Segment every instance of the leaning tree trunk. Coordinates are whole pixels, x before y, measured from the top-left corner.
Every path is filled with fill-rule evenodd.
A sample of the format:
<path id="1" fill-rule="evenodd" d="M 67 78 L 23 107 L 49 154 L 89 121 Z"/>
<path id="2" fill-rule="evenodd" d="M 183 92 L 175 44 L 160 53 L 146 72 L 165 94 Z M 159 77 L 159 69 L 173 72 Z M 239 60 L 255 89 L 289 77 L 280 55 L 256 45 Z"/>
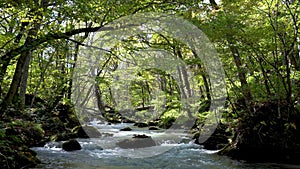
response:
<path id="1" fill-rule="evenodd" d="M 6 73 L 8 67 L 11 60 L 11 58 L 7 57 L 9 58 L 0 61 L 1 66 L 0 69 L 0 84 L 2 84 L 4 77 Z M 13 46 L 18 46 L 24 34 L 25 26 L 29 25 L 28 24 L 28 22 L 22 22 L 21 29 L 20 27 L 20 32 L 15 38 L 14 43 L 13 41 Z"/>
<path id="2" fill-rule="evenodd" d="M 32 54 L 32 52 L 31 51 L 27 51 L 22 53 L 18 60 L 14 75 L 8 92 L 1 106 L 5 107 L 11 104 L 15 96 L 16 97 L 17 96 L 19 87 L 20 87 L 19 95 L 20 99 L 20 104 L 22 108 L 25 104 L 25 97 L 27 85 L 28 74 L 29 66 Z M 29 45 L 34 42 L 34 38 L 37 34 L 40 28 L 41 24 L 41 19 L 39 19 L 36 23 L 33 28 L 31 28 L 28 32 L 26 42 L 25 40 L 25 45 Z M 39 2 L 37 0 L 36 3 L 40 3 L 40 7 L 44 10 L 45 10 L 48 4 L 48 0 L 43 0 Z M 33 14 L 41 17 L 42 19 L 43 15 L 42 13 L 43 12 L 38 9 L 31 14 Z"/>

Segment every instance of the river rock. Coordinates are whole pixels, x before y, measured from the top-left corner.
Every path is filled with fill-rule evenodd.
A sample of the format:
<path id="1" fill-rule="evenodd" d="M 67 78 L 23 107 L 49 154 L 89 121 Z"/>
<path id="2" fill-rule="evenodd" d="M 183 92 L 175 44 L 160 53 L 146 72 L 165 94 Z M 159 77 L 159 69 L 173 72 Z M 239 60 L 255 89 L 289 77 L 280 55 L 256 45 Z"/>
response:
<path id="1" fill-rule="evenodd" d="M 83 126 L 77 126 L 72 129 L 72 133 L 76 136 L 74 137 L 83 138 L 97 138 L 101 137 L 101 133 L 98 130 L 98 129 L 92 126 L 85 125 Z"/>
<path id="2" fill-rule="evenodd" d="M 146 127 L 150 126 L 146 123 L 138 122 L 133 125 L 140 128 Z"/>
<path id="3" fill-rule="evenodd" d="M 212 135 L 209 135 L 209 136 L 206 141 L 202 142 L 199 141 L 199 136 L 202 134 L 199 132 L 195 133 L 193 138 L 195 139 L 195 143 L 198 144 L 203 145 L 204 148 L 208 150 L 217 150 L 221 149 L 226 146 L 229 142 L 229 140 L 227 140 L 231 137 L 231 133 L 226 131 L 227 126 L 223 124 L 219 124 L 215 131 L 214 131 Z M 206 135 L 202 136 L 204 138 L 205 136 Z"/>
<path id="4" fill-rule="evenodd" d="M 46 143 L 44 147 L 47 148 L 62 148 L 62 143 L 60 142 L 56 142 L 53 141 Z"/>
<path id="5" fill-rule="evenodd" d="M 154 126 L 151 126 L 150 128 L 149 126 L 149 130 L 158 130 L 160 129 Z"/>
<path id="6" fill-rule="evenodd" d="M 134 137 L 129 139 L 124 140 L 117 143 L 117 144 L 120 148 L 129 149 L 138 148 L 142 148 L 149 147 L 157 145 L 156 144 L 153 139 L 149 136 L 143 135 L 134 135 Z"/>
<path id="7" fill-rule="evenodd" d="M 125 127 L 125 128 L 120 129 L 120 131 L 131 131 L 133 130 L 129 127 Z"/>
<path id="8" fill-rule="evenodd" d="M 110 133 L 101 133 L 102 137 L 111 137 L 115 134 Z"/>
<path id="9" fill-rule="evenodd" d="M 70 151 L 79 150 L 81 149 L 81 147 L 77 140 L 72 139 L 72 140 L 67 141 L 62 144 L 62 149 L 66 151 Z"/>
<path id="10" fill-rule="evenodd" d="M 174 117 L 168 117 L 166 118 L 165 118 L 159 122 L 158 127 L 165 129 L 170 129 L 168 128 L 173 127 L 174 129 L 175 125 L 176 124 L 174 124 L 176 120 L 176 118 Z"/>
<path id="11" fill-rule="evenodd" d="M 157 126 L 159 123 L 159 121 L 149 121 L 148 124 L 150 126 Z"/>

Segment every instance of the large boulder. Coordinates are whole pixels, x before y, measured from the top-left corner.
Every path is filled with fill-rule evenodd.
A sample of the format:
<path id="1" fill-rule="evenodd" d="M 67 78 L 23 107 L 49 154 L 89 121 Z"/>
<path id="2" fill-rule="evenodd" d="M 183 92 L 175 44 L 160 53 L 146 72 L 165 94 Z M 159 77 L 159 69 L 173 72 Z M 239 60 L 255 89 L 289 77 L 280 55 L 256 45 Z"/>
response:
<path id="1" fill-rule="evenodd" d="M 117 144 L 120 148 L 129 149 L 138 148 L 142 148 L 154 146 L 156 145 L 155 141 L 149 136 L 143 135 L 134 135 L 134 137 L 129 139 L 124 140 L 117 143 Z"/>
<path id="2" fill-rule="evenodd" d="M 279 163 L 300 164 L 300 119 L 300 106 L 296 109 L 290 108 L 286 101 L 274 100 L 269 100 L 265 102 L 259 102 L 252 105 L 253 109 L 253 112 L 241 112 L 242 115 L 236 125 L 234 135 L 232 139 L 232 142 L 218 152 L 218 154 L 230 156 L 232 159 L 243 160 L 250 162 L 261 163 L 259 162 Z"/>
<path id="3" fill-rule="evenodd" d="M 50 137 L 50 141 L 57 141 L 55 142 L 61 141 L 65 141 L 76 137 L 72 134 L 73 133 L 63 131 L 63 132 L 55 134 Z"/>
<path id="4" fill-rule="evenodd" d="M 77 140 L 72 139 L 72 140 L 67 141 L 62 144 L 62 149 L 66 151 L 71 151 L 80 150 L 81 148 L 81 147 Z"/>
<path id="5" fill-rule="evenodd" d="M 220 123 L 217 127 L 215 131 L 213 133 L 207 140 L 203 142 L 199 142 L 199 137 L 201 134 L 200 132 L 196 132 L 194 135 L 195 143 L 198 144 L 203 145 L 204 148 L 208 150 L 217 150 L 221 149 L 226 146 L 229 142 L 229 138 L 231 138 L 231 133 L 226 131 L 226 130 L 228 126 L 225 125 Z M 205 137 L 205 134 L 204 136 L 201 137 Z"/>
<path id="6" fill-rule="evenodd" d="M 170 129 L 168 128 L 172 127 L 174 128 L 176 124 L 174 124 L 176 120 L 176 118 L 174 117 L 168 117 L 161 119 L 161 120 L 158 125 L 158 127 L 165 129 Z"/>
<path id="7" fill-rule="evenodd" d="M 148 124 L 150 126 L 157 126 L 159 123 L 159 121 L 157 120 L 153 121 L 149 121 Z"/>
<path id="8" fill-rule="evenodd" d="M 75 137 L 82 138 L 97 138 L 101 137 L 101 133 L 98 130 L 98 129 L 92 126 L 85 125 L 83 126 L 77 126 L 72 129 L 72 133 L 73 133 Z"/>

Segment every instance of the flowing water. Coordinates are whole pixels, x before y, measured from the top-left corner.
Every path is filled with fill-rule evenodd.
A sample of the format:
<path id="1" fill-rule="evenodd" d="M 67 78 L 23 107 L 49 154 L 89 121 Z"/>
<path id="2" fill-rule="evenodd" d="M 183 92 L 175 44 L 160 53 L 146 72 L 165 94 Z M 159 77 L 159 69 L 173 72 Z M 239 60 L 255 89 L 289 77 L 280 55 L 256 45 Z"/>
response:
<path id="1" fill-rule="evenodd" d="M 226 157 L 218 156 L 215 151 L 210 151 L 202 149 L 199 145 L 193 144 L 191 140 L 187 139 L 184 133 L 167 133 L 163 130 L 153 131 L 134 127 L 129 124 L 108 125 L 104 124 L 99 124 L 96 122 L 91 123 L 103 133 L 107 134 L 101 138 L 93 139 L 77 139 L 83 148 L 78 151 L 68 152 L 64 151 L 60 148 L 59 143 L 48 143 L 46 146 L 33 148 L 38 154 L 38 158 L 43 162 L 35 168 L 55 169 L 53 168 L 72 169 L 253 169 L 273 169 L 298 167 L 296 166 L 269 164 L 249 164 L 232 160 Z M 134 134 L 145 134 L 150 136 L 156 141 L 157 146 L 140 149 L 122 149 L 116 146 L 116 142 L 132 137 Z M 125 127 L 130 126 L 134 131 L 120 131 L 120 129 Z M 176 140 L 176 138 L 180 138 L 180 140 Z"/>

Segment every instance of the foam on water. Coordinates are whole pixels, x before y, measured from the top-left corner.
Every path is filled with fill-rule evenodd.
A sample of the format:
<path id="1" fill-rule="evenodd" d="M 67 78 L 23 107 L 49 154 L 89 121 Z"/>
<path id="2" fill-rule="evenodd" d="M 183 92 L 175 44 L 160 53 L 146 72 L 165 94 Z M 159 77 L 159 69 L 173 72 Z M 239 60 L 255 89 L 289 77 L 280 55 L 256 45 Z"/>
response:
<path id="1" fill-rule="evenodd" d="M 249 169 L 253 168 L 262 169 L 278 169 L 278 166 L 261 164 L 244 164 L 225 157 L 221 157 L 215 154 L 218 151 L 210 151 L 202 149 L 201 146 L 195 144 L 187 137 L 186 133 L 180 132 L 164 132 L 164 130 L 156 131 L 150 131 L 145 128 L 143 129 L 135 127 L 131 124 L 123 124 L 113 125 L 99 124 L 99 122 L 93 122 L 93 125 L 98 128 L 101 132 L 113 134 L 113 136 L 104 136 L 100 138 L 88 139 L 77 139 L 82 147 L 82 150 L 70 152 L 63 151 L 60 147 L 61 142 L 54 142 L 48 143 L 43 147 L 33 148 L 38 154 L 43 163 L 36 167 L 41 168 L 50 169 L 54 168 L 75 169 L 99 169 L 103 168 L 107 169 L 111 168 L 124 169 L 149 169 L 157 168 L 172 169 L 193 169 L 197 168 L 206 169 Z M 157 146 L 150 147 L 139 149 L 124 149 L 120 148 L 115 144 L 119 141 L 132 137 L 135 134 L 145 134 L 151 136 L 156 141 Z M 134 130 L 132 131 L 118 131 L 123 128 L 128 126 Z M 145 158 L 135 158 L 138 156 L 144 157 Z M 150 157 L 146 157 L 148 155 L 152 155 Z M 180 141 L 184 139 L 186 141 Z M 161 150 L 166 150 L 165 152 Z"/>

